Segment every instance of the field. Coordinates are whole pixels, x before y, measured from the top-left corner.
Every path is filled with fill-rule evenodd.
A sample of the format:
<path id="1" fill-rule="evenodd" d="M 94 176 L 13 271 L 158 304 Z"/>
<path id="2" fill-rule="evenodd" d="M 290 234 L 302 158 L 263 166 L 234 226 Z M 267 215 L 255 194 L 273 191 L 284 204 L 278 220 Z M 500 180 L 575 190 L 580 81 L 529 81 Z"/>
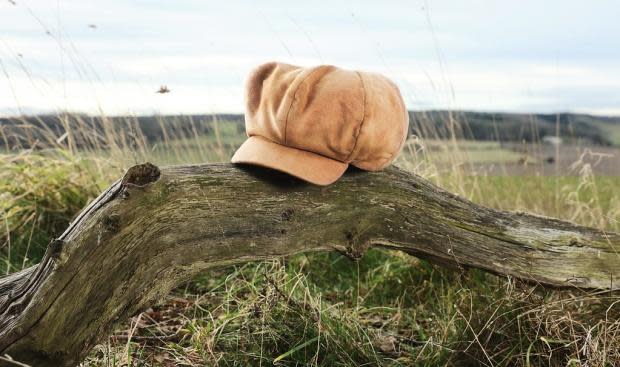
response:
<path id="1" fill-rule="evenodd" d="M 396 252 L 373 250 L 357 263 L 337 254 L 303 254 L 288 258 L 219 269 L 203 273 L 119 327 L 111 337 L 92 352 L 84 366 L 244 366 L 249 365 L 316 366 L 478 366 L 620 366 L 620 294 L 585 292 L 577 289 L 553 290 L 476 270 L 448 269 Z M 174 121 L 164 121 L 167 133 L 159 142 L 148 142 L 139 131 L 106 131 L 96 143 L 80 144 L 93 135 L 86 124 L 72 127 L 69 131 L 45 132 L 44 149 L 22 147 L 4 148 L 0 156 L 0 242 L 0 270 L 4 275 L 36 263 L 50 239 L 62 231 L 74 215 L 133 163 L 149 161 L 159 165 L 225 162 L 244 138 L 234 121 L 214 121 L 207 135 L 175 129 Z M 468 199 L 497 209 L 527 211 L 560 218 L 612 231 L 620 231 L 620 149 L 616 147 L 567 143 L 476 141 L 453 136 L 446 139 L 432 135 L 410 138 L 396 164 Z M 620 129 L 610 123 L 610 136 Z"/>

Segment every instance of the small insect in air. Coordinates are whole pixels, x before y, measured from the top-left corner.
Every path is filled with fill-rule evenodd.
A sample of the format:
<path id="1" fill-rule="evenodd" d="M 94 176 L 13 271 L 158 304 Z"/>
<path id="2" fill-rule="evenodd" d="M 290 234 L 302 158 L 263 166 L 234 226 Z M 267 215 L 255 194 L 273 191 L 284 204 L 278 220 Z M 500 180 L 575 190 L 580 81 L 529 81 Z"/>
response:
<path id="1" fill-rule="evenodd" d="M 169 93 L 171 92 L 170 90 L 166 85 L 162 85 L 156 93 L 163 94 Z"/>
<path id="2" fill-rule="evenodd" d="M 88 27 L 92 29 L 97 29 L 97 25 L 95 24 L 88 24 Z"/>
<path id="3" fill-rule="evenodd" d="M 7 1 L 13 5 L 16 5 L 16 2 L 13 0 L 9 0 Z"/>

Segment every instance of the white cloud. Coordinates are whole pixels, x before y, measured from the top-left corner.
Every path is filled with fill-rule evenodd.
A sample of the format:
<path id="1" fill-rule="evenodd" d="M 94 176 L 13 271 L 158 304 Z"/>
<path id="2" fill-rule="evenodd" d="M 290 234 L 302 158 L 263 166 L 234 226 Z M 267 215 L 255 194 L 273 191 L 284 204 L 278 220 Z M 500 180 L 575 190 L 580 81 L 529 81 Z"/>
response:
<path id="1" fill-rule="evenodd" d="M 242 86 L 247 72 L 261 61 L 276 60 L 307 65 L 327 63 L 385 73 L 397 81 L 411 108 L 455 108 L 533 112 L 566 110 L 605 113 L 620 110 L 620 50 L 608 44 L 620 35 L 620 25 L 612 15 L 620 10 L 616 2 L 585 3 L 576 1 L 523 2 L 515 3 L 487 1 L 387 1 L 380 4 L 368 1 L 325 2 L 315 1 L 292 4 L 275 1 L 257 3 L 239 1 L 150 1 L 146 2 L 65 0 L 51 3 L 46 0 L 19 0 L 16 6 L 1 1 L 0 59 L 9 77 L 0 71 L 0 110 L 13 110 L 17 107 L 40 110 L 68 109 L 96 113 L 101 109 L 110 114 L 127 112 L 194 113 L 225 111 L 242 111 Z M 173 92 L 164 96 L 153 93 L 162 84 L 168 85 Z"/>

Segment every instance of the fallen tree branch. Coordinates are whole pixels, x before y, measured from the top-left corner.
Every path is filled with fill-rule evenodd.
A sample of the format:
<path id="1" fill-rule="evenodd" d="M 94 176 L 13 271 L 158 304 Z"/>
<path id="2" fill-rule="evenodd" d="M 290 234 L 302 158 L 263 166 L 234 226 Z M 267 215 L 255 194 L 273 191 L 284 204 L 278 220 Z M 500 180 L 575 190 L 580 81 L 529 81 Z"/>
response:
<path id="1" fill-rule="evenodd" d="M 620 289 L 620 235 L 549 218 L 522 213 L 501 212 L 479 206 L 436 187 L 418 176 L 393 168 L 379 173 L 349 172 L 335 184 L 327 187 L 313 186 L 274 171 L 253 167 L 239 167 L 226 164 L 169 167 L 161 170 L 149 163 L 132 168 L 81 213 L 64 233 L 50 245 L 40 264 L 0 279 L 0 354 L 33 365 L 76 365 L 99 342 L 110 334 L 115 326 L 204 269 L 250 261 L 291 255 L 303 252 L 336 250 L 353 258 L 360 258 L 370 246 L 394 249 L 439 263 L 478 268 L 550 286 L 598 289 Z"/>

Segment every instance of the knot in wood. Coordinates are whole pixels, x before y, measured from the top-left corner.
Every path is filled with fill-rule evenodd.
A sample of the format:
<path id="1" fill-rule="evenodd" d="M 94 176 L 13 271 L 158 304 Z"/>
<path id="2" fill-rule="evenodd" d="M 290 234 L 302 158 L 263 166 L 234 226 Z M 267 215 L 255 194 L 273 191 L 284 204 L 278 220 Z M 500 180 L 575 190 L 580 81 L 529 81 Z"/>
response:
<path id="1" fill-rule="evenodd" d="M 569 242 L 569 246 L 576 247 L 585 247 L 585 244 L 579 241 L 579 239 L 572 237 L 574 238 L 570 238 Z"/>
<path id="2" fill-rule="evenodd" d="M 346 231 L 345 236 L 347 243 L 343 254 L 352 260 L 357 261 L 361 259 L 367 251 L 371 243 L 365 242 L 361 242 L 359 236 L 355 233 L 351 231 Z"/>
<path id="3" fill-rule="evenodd" d="M 109 231 L 110 232 L 117 232 L 120 228 L 120 216 L 117 214 L 113 213 L 104 217 L 103 216 L 102 224 L 105 230 Z"/>
<path id="4" fill-rule="evenodd" d="M 50 256 L 55 259 L 59 258 L 64 246 L 65 242 L 61 239 L 53 239 L 49 245 Z"/>
<path id="5" fill-rule="evenodd" d="M 154 182 L 158 180 L 160 176 L 160 171 L 158 167 L 148 162 L 146 163 L 137 165 L 130 167 L 124 176 L 122 180 L 122 185 L 125 186 L 131 185 L 136 186 L 144 186 L 150 183 Z"/>
<path id="6" fill-rule="evenodd" d="M 280 214 L 283 221 L 290 221 L 295 211 L 293 208 L 288 208 Z"/>

